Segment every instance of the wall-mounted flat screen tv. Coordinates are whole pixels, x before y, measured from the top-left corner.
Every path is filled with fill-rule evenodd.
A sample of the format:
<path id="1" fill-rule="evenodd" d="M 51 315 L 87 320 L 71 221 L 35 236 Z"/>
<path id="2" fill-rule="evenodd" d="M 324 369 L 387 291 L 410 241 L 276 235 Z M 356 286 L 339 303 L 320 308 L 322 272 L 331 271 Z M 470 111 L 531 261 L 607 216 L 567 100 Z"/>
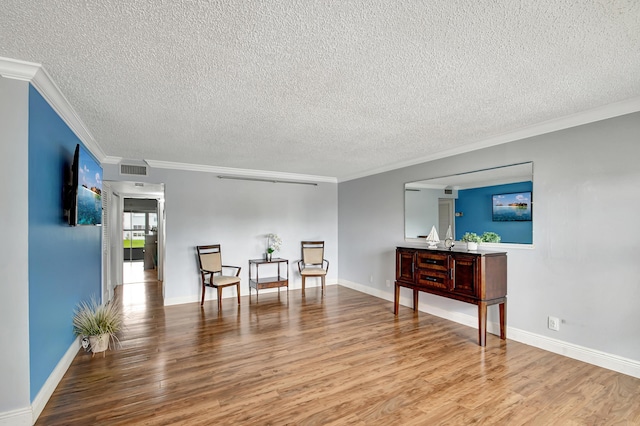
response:
<path id="1" fill-rule="evenodd" d="M 71 226 L 82 225 L 100 225 L 102 217 L 102 168 L 82 146 L 78 144 L 75 150 L 71 174 L 72 181 L 70 190 L 69 223 Z"/>
<path id="2" fill-rule="evenodd" d="M 532 192 L 519 192 L 515 193 L 497 194 L 492 196 L 492 220 L 501 222 L 522 221 L 532 221 Z"/>

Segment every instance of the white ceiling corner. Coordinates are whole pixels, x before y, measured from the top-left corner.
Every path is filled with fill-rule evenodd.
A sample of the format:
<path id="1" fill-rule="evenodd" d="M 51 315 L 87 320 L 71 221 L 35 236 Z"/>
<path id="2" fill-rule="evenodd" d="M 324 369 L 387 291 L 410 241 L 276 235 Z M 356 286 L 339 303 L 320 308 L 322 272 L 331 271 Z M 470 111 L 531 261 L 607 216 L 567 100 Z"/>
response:
<path id="1" fill-rule="evenodd" d="M 70 103 L 56 84 L 51 78 L 45 69 L 40 64 L 0 57 L 0 73 L 3 77 L 26 81 L 30 82 L 82 142 L 98 161 L 103 162 L 106 157 L 103 150 L 97 143 Z"/>
<path id="2" fill-rule="evenodd" d="M 8 58 L 0 57 L 0 75 L 6 78 L 8 78 L 26 81 L 31 81 L 42 66 L 40 64 Z"/>
<path id="3" fill-rule="evenodd" d="M 0 2 L 0 75 L 31 81 L 99 160 L 114 165 L 126 158 L 145 160 L 152 167 L 195 169 L 258 176 L 295 176 L 295 180 L 342 181 L 640 110 L 640 2 L 629 0 L 541 0 L 534 2 L 452 2 L 448 0 L 399 1 L 301 2 L 294 0 L 269 0 L 261 2 L 158 2 L 151 0 L 66 1 L 30 2 L 7 0 Z"/>

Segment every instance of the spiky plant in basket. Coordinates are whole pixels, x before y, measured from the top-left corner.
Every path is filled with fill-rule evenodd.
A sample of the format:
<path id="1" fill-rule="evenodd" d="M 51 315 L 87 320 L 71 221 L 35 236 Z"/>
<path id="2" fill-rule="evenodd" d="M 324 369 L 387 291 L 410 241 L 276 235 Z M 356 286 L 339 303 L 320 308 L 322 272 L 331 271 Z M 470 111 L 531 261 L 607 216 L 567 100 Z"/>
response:
<path id="1" fill-rule="evenodd" d="M 89 339 L 91 351 L 94 353 L 105 351 L 109 346 L 110 340 L 115 343 L 119 342 L 116 334 L 123 328 L 123 317 L 120 309 L 115 303 L 98 304 L 93 297 L 89 302 L 85 301 L 79 303 L 74 313 L 73 324 L 73 330 L 76 335 Z"/>

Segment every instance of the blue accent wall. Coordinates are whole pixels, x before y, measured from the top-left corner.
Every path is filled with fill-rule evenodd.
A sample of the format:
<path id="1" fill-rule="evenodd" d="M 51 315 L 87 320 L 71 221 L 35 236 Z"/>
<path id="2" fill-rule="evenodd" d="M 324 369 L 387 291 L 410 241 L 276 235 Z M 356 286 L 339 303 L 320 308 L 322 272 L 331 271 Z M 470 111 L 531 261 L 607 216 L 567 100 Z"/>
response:
<path id="1" fill-rule="evenodd" d="M 69 172 L 76 144 L 81 143 L 79 139 L 36 90 L 30 85 L 29 94 L 29 144 L 28 151 L 29 183 L 28 208 L 29 230 L 29 334 L 30 356 L 30 396 L 32 402 L 75 338 L 72 331 L 73 311 L 78 303 L 93 296 L 100 300 L 101 290 L 101 227 L 91 226 L 70 227 L 64 219 L 62 197 L 65 174 Z"/>
<path id="2" fill-rule="evenodd" d="M 464 213 L 462 217 L 455 217 L 456 240 L 460 239 L 465 232 L 474 232 L 479 235 L 485 232 L 495 232 L 501 236 L 501 242 L 508 243 L 532 244 L 532 221 L 512 222 L 492 222 L 492 196 L 496 194 L 532 191 L 532 181 L 511 184 L 497 185 L 458 191 L 458 198 L 455 204 L 455 211 Z M 535 217 L 535 208 L 531 213 Z"/>

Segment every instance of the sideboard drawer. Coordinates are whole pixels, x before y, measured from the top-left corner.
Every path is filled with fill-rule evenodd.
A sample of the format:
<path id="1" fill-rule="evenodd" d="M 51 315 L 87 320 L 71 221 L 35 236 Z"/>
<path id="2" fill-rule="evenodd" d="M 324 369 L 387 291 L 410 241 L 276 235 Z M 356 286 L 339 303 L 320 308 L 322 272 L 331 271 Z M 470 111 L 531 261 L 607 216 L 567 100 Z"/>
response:
<path id="1" fill-rule="evenodd" d="M 421 286 L 445 291 L 449 290 L 449 285 L 450 281 L 448 272 L 439 271 L 433 270 L 429 270 L 419 269 L 417 272 L 417 284 Z"/>
<path id="2" fill-rule="evenodd" d="M 449 255 L 440 253 L 431 253 L 427 251 L 421 251 L 416 253 L 417 261 L 417 267 L 420 269 L 427 269 L 433 271 L 445 271 L 445 272 L 449 270 Z"/>

